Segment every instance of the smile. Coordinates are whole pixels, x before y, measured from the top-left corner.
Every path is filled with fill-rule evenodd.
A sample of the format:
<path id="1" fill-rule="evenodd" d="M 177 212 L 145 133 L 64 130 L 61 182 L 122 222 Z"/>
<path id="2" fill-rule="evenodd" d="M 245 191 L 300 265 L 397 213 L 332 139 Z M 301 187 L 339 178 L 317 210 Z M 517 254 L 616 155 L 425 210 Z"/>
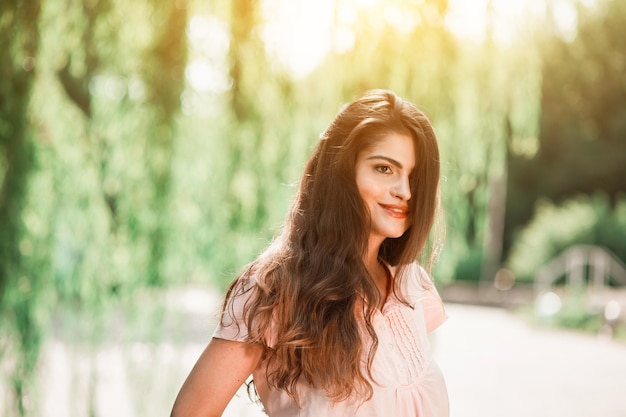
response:
<path id="1" fill-rule="evenodd" d="M 404 219 L 407 218 L 408 214 L 408 207 L 404 206 L 393 205 L 379 204 L 390 216 L 400 219 Z"/>

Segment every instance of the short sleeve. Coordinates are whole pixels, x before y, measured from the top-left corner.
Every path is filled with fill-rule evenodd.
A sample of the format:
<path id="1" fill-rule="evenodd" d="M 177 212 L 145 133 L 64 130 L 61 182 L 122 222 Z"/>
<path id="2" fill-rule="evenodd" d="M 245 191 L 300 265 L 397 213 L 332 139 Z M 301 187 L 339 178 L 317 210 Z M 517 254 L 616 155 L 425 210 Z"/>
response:
<path id="1" fill-rule="evenodd" d="M 434 283 L 430 288 L 426 289 L 423 304 L 424 314 L 427 332 L 430 333 L 447 320 L 447 316 L 444 305 L 434 285 Z"/>
<path id="2" fill-rule="evenodd" d="M 219 323 L 214 332 L 213 337 L 227 340 L 244 342 L 248 340 L 249 333 L 244 316 L 247 304 L 252 298 L 255 291 L 253 287 L 245 281 L 241 279 L 232 290 L 228 300 L 226 302 L 226 307 L 223 312 Z"/>
<path id="3" fill-rule="evenodd" d="M 427 332 L 430 333 L 441 325 L 447 318 L 444 305 L 431 278 L 428 274 L 425 269 L 416 263 L 409 267 L 409 273 L 407 285 L 408 289 L 407 294 L 410 300 L 419 301 L 423 309 L 424 318 Z"/>

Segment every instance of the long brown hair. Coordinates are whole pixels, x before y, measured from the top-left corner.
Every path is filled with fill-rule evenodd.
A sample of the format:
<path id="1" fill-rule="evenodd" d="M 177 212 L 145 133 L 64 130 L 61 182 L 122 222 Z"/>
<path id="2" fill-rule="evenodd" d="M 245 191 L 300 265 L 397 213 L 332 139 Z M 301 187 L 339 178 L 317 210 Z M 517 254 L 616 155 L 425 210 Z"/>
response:
<path id="1" fill-rule="evenodd" d="M 342 400 L 355 393 L 364 399 L 371 398 L 371 365 L 378 341 L 372 325 L 373 306 L 379 306 L 381 296 L 363 261 L 367 249 L 370 227 L 369 214 L 359 195 L 355 179 L 355 165 L 357 153 L 391 132 L 410 134 L 414 141 L 416 164 L 410 179 L 411 194 L 410 205 L 411 226 L 400 238 L 384 240 L 378 255 L 387 263 L 397 267 L 393 290 L 397 289 L 407 267 L 424 253 L 437 211 L 440 169 L 439 153 L 434 131 L 427 117 L 414 105 L 385 90 L 372 90 L 343 108 L 322 135 L 305 168 L 295 197 L 281 233 L 267 249 L 232 283 L 224 302 L 223 315 L 227 310 L 231 299 L 252 288 L 254 292 L 244 308 L 244 320 L 249 330 L 248 343 L 262 343 L 267 349 L 268 385 L 284 390 L 297 401 L 297 382 L 303 382 L 325 390 L 333 400 Z M 358 323 L 364 323 L 373 343 L 365 343 Z M 361 364 L 365 346 L 369 346 L 367 372 L 363 371 Z"/>

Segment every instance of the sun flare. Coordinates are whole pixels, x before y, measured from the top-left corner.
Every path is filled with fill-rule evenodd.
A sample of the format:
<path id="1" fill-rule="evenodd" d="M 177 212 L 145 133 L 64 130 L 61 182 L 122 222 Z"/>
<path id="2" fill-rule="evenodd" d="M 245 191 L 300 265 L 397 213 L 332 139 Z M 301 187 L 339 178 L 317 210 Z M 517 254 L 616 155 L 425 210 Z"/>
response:
<path id="1" fill-rule="evenodd" d="M 368 18 L 367 24 L 374 30 L 384 25 L 391 26 L 400 34 L 408 34 L 429 17 L 434 7 L 424 0 L 264 0 L 261 4 L 261 19 L 260 33 L 268 53 L 277 68 L 281 68 L 295 78 L 302 78 L 314 70 L 330 52 L 341 53 L 351 50 L 355 42 L 354 26 L 360 23 L 360 19 Z M 442 24 L 462 43 L 481 44 L 488 36 L 499 45 L 507 47 L 527 31 L 529 22 L 543 20 L 549 12 L 555 28 L 566 40 L 576 35 L 577 18 L 575 2 L 592 8 L 598 0 L 449 0 L 447 12 Z M 196 60 L 189 66 L 187 76 L 194 89 L 201 91 L 222 91 L 228 88 L 228 78 L 213 75 L 210 82 L 204 80 L 212 67 L 214 73 L 225 66 L 214 53 L 225 56 L 229 41 L 226 24 L 196 17 L 190 21 L 189 35 L 193 45 L 212 45 L 211 51 L 203 51 L 204 57 Z M 219 40 L 218 45 L 214 45 L 215 39 Z"/>
<path id="2" fill-rule="evenodd" d="M 265 24 L 262 30 L 262 35 L 269 53 L 275 57 L 287 70 L 297 77 L 305 75 L 315 68 L 329 51 L 331 43 L 331 27 L 333 22 L 334 0 L 305 1 L 301 0 L 268 0 L 263 3 L 263 13 Z"/>
<path id="3" fill-rule="evenodd" d="M 393 26 L 401 33 L 410 31 L 421 22 L 421 16 L 417 9 L 428 7 L 424 0 L 410 3 L 399 0 L 384 2 L 380 0 L 266 0 L 263 5 L 264 26 L 262 32 L 269 54 L 283 67 L 296 77 L 304 76 L 314 69 L 330 51 L 344 51 L 350 49 L 354 41 L 350 26 L 361 16 L 359 12 L 370 10 L 384 22 Z M 530 19 L 535 19 L 545 15 L 547 0 L 450 0 L 444 24 L 461 42 L 482 43 L 489 32 L 494 41 L 502 45 L 510 45 Z M 556 19 L 564 28 L 575 26 L 572 16 L 573 7 L 572 0 L 551 0 L 553 9 L 558 11 Z M 416 13 L 406 13 L 413 8 Z"/>

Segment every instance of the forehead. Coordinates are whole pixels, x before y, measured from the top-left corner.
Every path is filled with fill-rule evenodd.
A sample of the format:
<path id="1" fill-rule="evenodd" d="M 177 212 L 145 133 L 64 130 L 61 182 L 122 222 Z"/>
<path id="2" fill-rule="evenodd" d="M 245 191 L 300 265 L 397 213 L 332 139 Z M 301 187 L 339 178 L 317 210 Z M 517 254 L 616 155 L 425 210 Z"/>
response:
<path id="1" fill-rule="evenodd" d="M 393 159 L 397 161 L 403 166 L 412 169 L 415 164 L 415 151 L 414 142 L 411 135 L 406 133 L 389 132 L 379 136 L 359 153 L 359 157 L 364 159 L 376 156 L 380 156 Z"/>

